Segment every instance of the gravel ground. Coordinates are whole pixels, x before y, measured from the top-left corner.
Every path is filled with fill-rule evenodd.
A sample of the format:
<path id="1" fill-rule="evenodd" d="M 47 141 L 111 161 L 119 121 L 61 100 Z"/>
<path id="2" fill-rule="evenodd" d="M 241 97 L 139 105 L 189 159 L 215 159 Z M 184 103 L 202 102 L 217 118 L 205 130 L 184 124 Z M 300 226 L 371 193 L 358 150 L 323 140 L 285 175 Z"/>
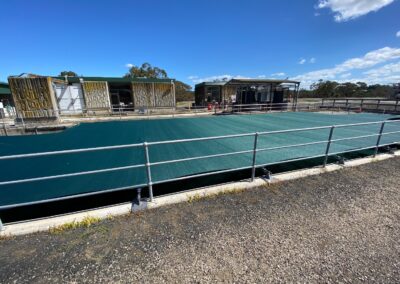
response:
<path id="1" fill-rule="evenodd" d="M 188 203 L 184 203 L 103 221 L 88 228 L 80 228 L 59 233 L 39 233 L 0 241 L 0 283 L 22 282 L 103 282 L 160 283 L 259 282 L 362 282 L 400 283 L 400 175 L 400 157 L 358 167 L 233 194 L 227 194 Z"/>

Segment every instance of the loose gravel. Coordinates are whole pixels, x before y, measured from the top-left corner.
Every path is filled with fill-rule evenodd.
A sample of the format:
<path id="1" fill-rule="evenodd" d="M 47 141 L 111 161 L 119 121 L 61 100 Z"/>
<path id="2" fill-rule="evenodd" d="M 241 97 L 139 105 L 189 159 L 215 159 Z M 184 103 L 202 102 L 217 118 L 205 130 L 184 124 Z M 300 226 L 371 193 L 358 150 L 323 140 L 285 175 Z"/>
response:
<path id="1" fill-rule="evenodd" d="M 400 283 L 400 157 L 384 161 L 255 189 L 165 207 L 103 221 L 88 228 L 80 228 L 59 233 L 41 233 L 0 240 L 0 283 L 58 283 L 62 282 L 95 283 L 125 282 L 134 283 L 204 283 L 226 282 L 230 283 L 303 282 L 365 282 Z"/>

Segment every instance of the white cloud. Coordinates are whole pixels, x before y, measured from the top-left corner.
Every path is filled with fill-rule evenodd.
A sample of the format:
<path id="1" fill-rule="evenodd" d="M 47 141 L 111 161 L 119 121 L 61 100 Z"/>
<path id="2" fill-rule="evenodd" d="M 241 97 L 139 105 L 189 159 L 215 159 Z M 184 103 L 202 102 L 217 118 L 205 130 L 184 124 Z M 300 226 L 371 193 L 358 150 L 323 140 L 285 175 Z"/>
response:
<path id="1" fill-rule="evenodd" d="M 187 78 L 190 80 L 194 80 L 198 78 L 198 76 L 194 75 L 192 75 Z"/>
<path id="2" fill-rule="evenodd" d="M 302 64 L 301 65 L 305 63 L 306 63 L 306 59 L 302 58 L 301 58 L 298 63 L 298 64 Z"/>
<path id="3" fill-rule="evenodd" d="M 351 77 L 352 73 L 348 72 L 350 73 L 345 73 L 340 75 L 340 78 L 344 79 L 347 78 Z"/>
<path id="4" fill-rule="evenodd" d="M 279 73 L 274 73 L 270 75 L 273 76 L 282 77 L 286 75 L 286 73 L 282 72 L 277 72 Z"/>
<path id="5" fill-rule="evenodd" d="M 128 68 L 132 68 L 134 65 L 130 63 L 128 63 L 124 65 L 126 66 L 124 67 Z"/>
<path id="6" fill-rule="evenodd" d="M 398 73 L 400 76 L 400 60 L 399 62 L 387 64 L 381 67 L 374 69 L 369 70 L 362 73 L 365 75 L 369 78 L 373 78 L 386 77 L 391 76 Z"/>
<path id="7" fill-rule="evenodd" d="M 310 72 L 300 75 L 294 77 L 291 79 L 302 81 L 302 85 L 308 86 L 314 82 L 318 81 L 319 79 L 328 80 L 337 80 L 340 75 L 344 75 L 352 70 L 363 69 L 367 69 L 375 66 L 379 64 L 387 62 L 395 59 L 400 58 L 400 48 L 385 47 L 366 53 L 363 57 L 353 58 L 349 59 L 340 64 L 339 64 L 332 68 L 322 69 Z"/>
<path id="8" fill-rule="evenodd" d="M 377 11 L 382 8 L 394 2 L 394 0 L 319 0 L 317 7 L 320 9 L 327 8 L 331 9 L 334 14 L 334 18 L 336 22 L 342 22 L 357 18 L 366 14 Z"/>
<path id="9" fill-rule="evenodd" d="M 312 57 L 309 62 L 313 64 L 314 63 L 316 62 L 316 58 Z"/>
<path id="10" fill-rule="evenodd" d="M 265 75 L 260 75 L 256 77 L 262 79 L 268 77 Z"/>
<path id="11" fill-rule="evenodd" d="M 400 37 L 400 32 L 399 30 L 396 34 L 396 37 Z"/>

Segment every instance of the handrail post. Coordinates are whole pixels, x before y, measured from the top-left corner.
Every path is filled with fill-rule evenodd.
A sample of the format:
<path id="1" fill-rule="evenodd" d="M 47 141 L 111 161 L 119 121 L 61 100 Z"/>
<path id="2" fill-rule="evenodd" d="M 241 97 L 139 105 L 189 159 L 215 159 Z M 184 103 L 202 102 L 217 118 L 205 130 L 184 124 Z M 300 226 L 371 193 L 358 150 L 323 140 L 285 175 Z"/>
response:
<path id="1" fill-rule="evenodd" d="M 0 219 L 0 230 L 1 232 L 4 228 L 1 218 Z"/>
<path id="2" fill-rule="evenodd" d="M 259 136 L 258 132 L 256 132 L 254 138 L 253 156 L 252 165 L 252 172 L 251 181 L 254 181 L 255 177 L 256 165 L 256 158 L 257 148 L 258 136 Z"/>
<path id="3" fill-rule="evenodd" d="M 382 122 L 379 133 L 376 144 L 373 157 L 375 157 L 377 155 L 379 146 L 380 144 L 381 139 L 385 124 L 385 122 Z"/>
<path id="4" fill-rule="evenodd" d="M 148 185 L 150 201 L 151 203 L 153 200 L 153 193 L 152 182 L 151 171 L 151 167 L 149 155 L 148 144 L 149 143 L 145 142 L 143 144 L 145 152 L 146 165 L 146 169 L 147 175 Z"/>
<path id="5" fill-rule="evenodd" d="M 6 127 L 5 117 L 5 113 L 4 111 L 0 114 L 2 115 L 3 127 L 5 136 L 8 136 L 7 128 Z"/>
<path id="6" fill-rule="evenodd" d="M 325 155 L 323 167 L 327 167 L 326 166 L 328 159 L 330 148 L 332 141 L 333 134 L 335 127 L 336 126 L 332 126 L 330 129 L 328 141 L 325 153 Z"/>

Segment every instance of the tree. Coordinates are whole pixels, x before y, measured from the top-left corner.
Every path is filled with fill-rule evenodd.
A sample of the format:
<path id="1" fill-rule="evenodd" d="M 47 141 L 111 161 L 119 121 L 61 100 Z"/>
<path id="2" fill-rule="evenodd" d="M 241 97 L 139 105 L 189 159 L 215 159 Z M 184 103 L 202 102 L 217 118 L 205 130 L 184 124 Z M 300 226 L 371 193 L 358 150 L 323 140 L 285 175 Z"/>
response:
<path id="1" fill-rule="evenodd" d="M 143 63 L 140 67 L 136 66 L 132 66 L 129 70 L 129 72 L 124 75 L 124 78 L 159 78 L 157 79 L 167 78 L 167 72 L 163 69 L 156 67 L 151 66 L 151 64 L 147 63 Z"/>
<path id="2" fill-rule="evenodd" d="M 193 101 L 194 99 L 194 94 L 191 90 L 192 88 L 191 86 L 180 81 L 176 81 L 175 84 L 175 92 L 176 100 L 177 102 L 186 101 Z"/>
<path id="3" fill-rule="evenodd" d="M 326 81 L 320 80 L 316 83 L 313 83 L 310 87 L 311 89 L 314 93 L 315 97 L 319 98 L 334 97 L 336 96 L 335 91 L 336 87 L 340 84 L 339 83 L 332 81 Z"/>
<path id="4" fill-rule="evenodd" d="M 60 72 L 59 76 L 63 76 L 64 78 L 64 76 L 77 77 L 78 75 L 78 74 L 72 71 L 64 71 Z"/>
<path id="5" fill-rule="evenodd" d="M 319 80 L 318 82 L 314 83 L 310 86 L 310 90 L 300 90 L 300 97 L 330 98 L 358 97 L 373 97 L 394 98 L 396 93 L 396 85 L 382 85 L 378 84 L 372 85 L 368 85 L 364 82 L 356 82 L 358 83 L 348 82 L 340 83 L 333 81 L 327 81 Z"/>

